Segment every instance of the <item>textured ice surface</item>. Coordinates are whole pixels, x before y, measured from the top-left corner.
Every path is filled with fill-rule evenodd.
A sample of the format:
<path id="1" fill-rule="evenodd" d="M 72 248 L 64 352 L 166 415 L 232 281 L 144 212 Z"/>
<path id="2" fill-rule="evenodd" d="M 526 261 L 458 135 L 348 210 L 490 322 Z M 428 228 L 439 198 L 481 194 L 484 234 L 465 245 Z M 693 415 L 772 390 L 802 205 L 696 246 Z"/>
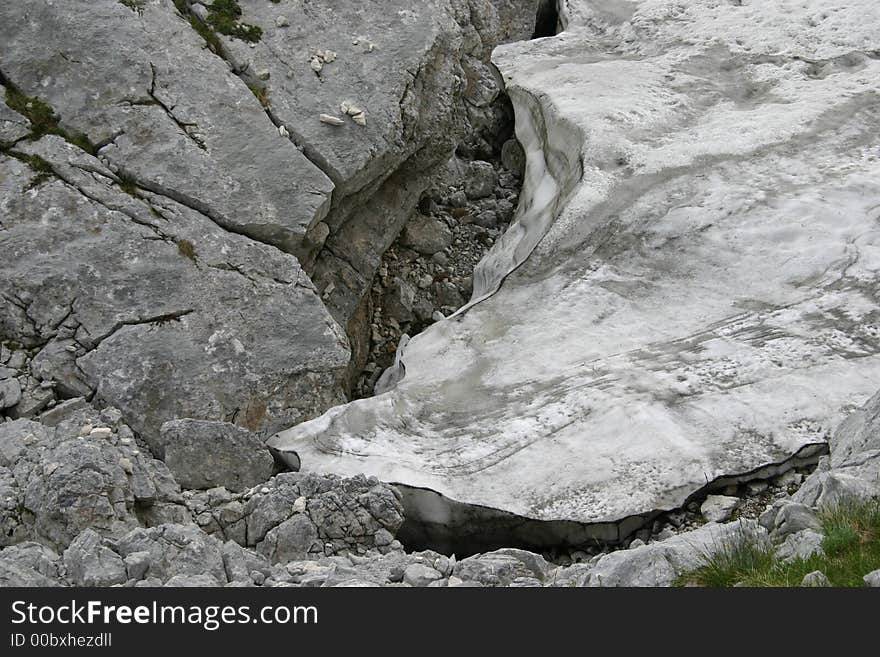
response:
<path id="1" fill-rule="evenodd" d="M 413 338 L 404 355 L 407 376 L 390 392 L 340 407 L 274 437 L 271 444 L 282 454 L 297 452 L 304 469 L 349 474 L 364 472 L 468 504 L 498 509 L 527 519 L 595 523 L 678 505 L 708 481 L 784 460 L 806 445 L 821 442 L 850 408 L 864 402 L 880 383 L 880 4 L 873 0 L 693 0 L 565 1 L 562 35 L 501 48 L 494 54 L 517 108 L 517 132 L 528 154 L 526 184 L 517 220 L 475 274 L 475 302 L 466 311 Z"/>

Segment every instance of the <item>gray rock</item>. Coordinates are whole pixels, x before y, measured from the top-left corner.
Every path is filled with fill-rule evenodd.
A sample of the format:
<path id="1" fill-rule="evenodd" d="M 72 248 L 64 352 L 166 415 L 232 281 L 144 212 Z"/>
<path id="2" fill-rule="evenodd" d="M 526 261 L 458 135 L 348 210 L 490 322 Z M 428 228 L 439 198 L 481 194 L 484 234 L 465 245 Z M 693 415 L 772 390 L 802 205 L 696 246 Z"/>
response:
<path id="1" fill-rule="evenodd" d="M 871 572 L 864 576 L 863 580 L 866 586 L 876 588 L 880 588 L 880 569 Z"/>
<path id="2" fill-rule="evenodd" d="M 503 166 L 512 172 L 522 175 L 525 168 L 525 153 L 520 143 L 515 139 L 510 139 L 503 144 L 501 152 L 501 159 Z"/>
<path id="3" fill-rule="evenodd" d="M 388 551 L 394 546 L 393 538 L 403 521 L 403 507 L 394 489 L 375 480 L 359 476 L 348 479 L 311 473 L 281 473 L 264 484 L 237 496 L 219 488 L 192 496 L 186 501 L 198 523 L 205 531 L 253 548 L 272 563 L 283 563 L 295 559 L 306 559 L 378 548 Z"/>
<path id="4" fill-rule="evenodd" d="M 414 308 L 415 288 L 405 281 L 396 277 L 383 296 L 382 305 L 383 312 L 386 317 L 394 319 L 399 322 L 411 322 L 414 318 Z"/>
<path id="5" fill-rule="evenodd" d="M 43 545 L 35 542 L 24 542 L 0 550 L 0 588 L 7 587 L 54 587 L 66 585 L 58 569 L 62 562 L 56 553 Z"/>
<path id="6" fill-rule="evenodd" d="M 201 37 L 179 16 L 172 2 L 147 3 L 135 17 L 112 1 L 43 4 L 29 9 L 26 21 L 19 6 L 5 4 L 0 10 L 0 40 L 4 45 L 4 74 L 27 94 L 36 95 L 59 112 L 68 131 L 85 134 L 92 143 L 105 143 L 100 156 L 145 186 L 204 210 L 222 227 L 297 254 L 307 230 L 326 215 L 333 186 L 328 177 L 287 139 L 280 139 L 275 126 L 243 80 L 234 75 L 224 61 L 207 49 Z M 95 52 L 95 44 L 104 44 L 111 50 Z M 51 73 L 51 84 L 41 84 L 46 74 Z M 61 23 L 67 27 L 61 32 L 53 28 Z M 67 59 L 56 56 L 59 50 L 67 54 Z M 77 62 L 89 60 L 87 68 Z M 223 102 L 216 102 L 221 89 Z"/>
<path id="7" fill-rule="evenodd" d="M 435 569 L 420 563 L 415 563 L 406 567 L 403 574 L 403 581 L 413 587 L 425 587 L 430 585 L 443 579 L 443 575 L 435 570 Z"/>
<path id="8" fill-rule="evenodd" d="M 410 248 L 424 255 L 432 255 L 450 246 L 453 239 L 453 233 L 444 221 L 438 218 L 419 215 L 408 223 L 401 237 L 401 244 Z"/>
<path id="9" fill-rule="evenodd" d="M 498 214 L 494 211 L 484 211 L 477 214 L 473 219 L 473 223 L 484 228 L 495 228 L 498 224 Z"/>
<path id="10" fill-rule="evenodd" d="M 797 503 L 791 503 L 782 505 L 774 520 L 774 528 L 770 535 L 776 540 L 782 539 L 787 536 L 801 531 L 805 529 L 820 530 L 821 524 L 815 512 L 810 507 Z"/>
<path id="11" fill-rule="evenodd" d="M 181 417 L 233 421 L 251 430 L 279 428 L 313 415 L 342 400 L 342 375 L 350 357 L 344 335 L 329 315 L 295 258 L 271 247 L 219 228 L 211 217 L 165 196 L 142 190 L 131 196 L 105 163 L 51 135 L 21 148 L 47 161 L 64 181 L 48 180 L 39 187 L 40 194 L 24 194 L 33 172 L 21 161 L 0 154 L 0 193 L 11 201 L 4 206 L 2 250 L 16 255 L 0 271 L 0 289 L 13 289 L 31 305 L 0 304 L 0 327 L 26 345 L 43 344 L 42 376 L 69 389 L 95 391 L 95 399 L 120 409 L 132 427 L 158 451 L 160 424 Z M 51 390 L 26 391 L 12 415 L 32 417 L 53 399 Z M 30 221 L 58 207 L 70 208 L 49 226 Z M 76 334 L 76 346 L 50 328 L 63 321 Z M 44 319 L 32 323 L 29 313 Z"/>
<path id="12" fill-rule="evenodd" d="M 53 428 L 27 420 L 19 420 L 0 424 L 0 467 L 11 473 L 9 494 L 16 500 L 14 505 L 0 507 L 2 526 L 17 525 L 16 541 L 31 537 L 59 550 L 64 548 L 86 528 L 106 537 L 119 536 L 148 520 L 153 512 L 157 517 L 177 510 L 187 517 L 177 486 L 164 464 L 143 453 L 131 438 L 131 431 L 123 424 L 107 438 L 98 433 L 83 437 L 77 435 L 85 417 L 99 421 L 97 412 L 89 410 L 85 414 L 64 422 Z"/>
<path id="13" fill-rule="evenodd" d="M 1 101 L 0 103 L 0 145 L 6 144 L 10 144 L 23 138 L 31 132 L 30 123 L 25 117 L 14 111 Z M 0 85 L 0 95 L 5 96 L 6 93 L 4 88 Z"/>
<path id="14" fill-rule="evenodd" d="M 821 571 L 816 570 L 805 575 L 800 585 L 802 587 L 830 587 L 831 583 L 825 574 Z"/>
<path id="15" fill-rule="evenodd" d="M 740 499 L 736 497 L 717 495 L 709 495 L 700 507 L 700 512 L 707 521 L 714 522 L 723 522 L 729 519 L 740 503 Z"/>
<path id="16" fill-rule="evenodd" d="M 730 548 L 743 541 L 769 545 L 766 531 L 753 520 L 740 520 L 729 524 L 707 524 L 695 530 L 676 535 L 668 539 L 633 549 L 616 551 L 603 556 L 594 564 L 586 584 L 592 587 L 608 587 L 631 586 L 644 587 L 671 586 L 679 574 L 698 568 L 707 556 Z"/>
<path id="17" fill-rule="evenodd" d="M 111 543 L 91 529 L 86 529 L 75 538 L 63 554 L 63 561 L 66 568 L 67 577 L 71 584 L 78 586 L 89 586 L 104 587 L 122 583 L 131 578 L 127 573 L 126 562 L 110 547 Z"/>
<path id="18" fill-rule="evenodd" d="M 200 588 L 217 586 L 216 580 L 208 574 L 196 574 L 190 575 L 178 574 L 170 578 L 164 583 L 163 587 L 178 587 L 183 588 L 187 587 Z"/>
<path id="19" fill-rule="evenodd" d="M 822 546 L 825 536 L 811 529 L 803 529 L 788 535 L 776 551 L 776 558 L 782 561 L 792 561 L 796 559 L 807 559 L 815 555 L 820 556 L 825 554 Z"/>
<path id="20" fill-rule="evenodd" d="M 116 541 L 115 549 L 121 557 L 126 558 L 136 553 L 149 553 L 149 576 L 165 582 L 176 576 L 192 577 L 197 576 L 205 576 L 215 585 L 224 585 L 228 582 L 223 558 L 222 543 L 215 538 L 204 533 L 194 525 L 179 525 L 168 524 L 148 529 L 140 528 L 133 530 Z M 145 555 L 139 554 L 139 558 L 145 559 Z"/>
<path id="21" fill-rule="evenodd" d="M 144 578 L 148 572 L 151 562 L 151 554 L 147 551 L 131 552 L 125 557 L 124 562 L 128 579 L 139 580 Z"/>
<path id="22" fill-rule="evenodd" d="M 481 199 L 494 195 L 494 191 L 497 184 L 497 174 L 493 166 L 488 162 L 478 160 L 469 163 L 465 188 L 465 192 L 468 198 L 473 199 Z"/>
<path id="23" fill-rule="evenodd" d="M 161 426 L 161 441 L 164 447 L 164 461 L 180 485 L 189 489 L 206 489 L 222 486 L 232 491 L 241 491 L 265 481 L 271 477 L 274 466 L 274 460 L 261 439 L 244 428 L 228 423 L 189 419 L 169 421 Z"/>
<path id="24" fill-rule="evenodd" d="M 13 407 L 20 402 L 22 394 L 21 387 L 17 379 L 13 378 L 9 378 L 0 380 L 0 410 Z"/>
<path id="25" fill-rule="evenodd" d="M 550 565 L 539 555 L 519 549 L 507 548 L 469 557 L 458 562 L 452 573 L 463 581 L 473 581 L 485 586 L 508 586 L 518 578 L 533 578 L 543 582 L 549 575 L 551 571 Z"/>

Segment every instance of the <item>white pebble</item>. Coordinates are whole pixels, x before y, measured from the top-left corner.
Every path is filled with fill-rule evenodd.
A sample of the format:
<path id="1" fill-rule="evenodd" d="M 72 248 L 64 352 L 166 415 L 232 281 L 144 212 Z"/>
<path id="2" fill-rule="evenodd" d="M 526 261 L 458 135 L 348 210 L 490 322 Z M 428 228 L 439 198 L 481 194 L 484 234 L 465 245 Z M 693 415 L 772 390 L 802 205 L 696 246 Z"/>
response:
<path id="1" fill-rule="evenodd" d="M 337 117 L 325 114 L 321 114 L 319 117 L 320 121 L 323 123 L 334 126 L 341 126 L 345 123 L 343 120 Z"/>

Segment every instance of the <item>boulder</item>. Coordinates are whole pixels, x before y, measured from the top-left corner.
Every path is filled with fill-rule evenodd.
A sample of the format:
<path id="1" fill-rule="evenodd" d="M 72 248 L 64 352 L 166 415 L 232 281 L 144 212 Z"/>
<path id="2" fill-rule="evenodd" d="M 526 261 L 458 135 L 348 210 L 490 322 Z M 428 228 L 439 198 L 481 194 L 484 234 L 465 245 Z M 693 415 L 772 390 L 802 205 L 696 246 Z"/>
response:
<path id="1" fill-rule="evenodd" d="M 468 164 L 465 192 L 468 198 L 474 200 L 494 196 L 495 188 L 497 184 L 497 174 L 491 163 L 477 160 L 473 161 Z"/>
<path id="2" fill-rule="evenodd" d="M 418 215 L 408 223 L 401 237 L 401 244 L 410 248 L 424 255 L 431 255 L 449 247 L 453 239 L 452 231 L 442 219 Z"/>
<path id="3" fill-rule="evenodd" d="M 91 529 L 86 529 L 75 538 L 64 552 L 63 557 L 67 578 L 73 586 L 105 587 L 123 583 L 129 579 L 139 579 L 128 574 L 127 563 L 112 548 L 112 543 Z"/>
<path id="4" fill-rule="evenodd" d="M 170 421 L 162 425 L 160 439 L 164 447 L 164 462 L 181 486 L 188 489 L 205 489 L 220 487 L 239 492 L 265 481 L 271 477 L 274 467 L 274 460 L 260 437 L 241 427 L 229 423 L 189 419 Z"/>
<path id="5" fill-rule="evenodd" d="M 822 546 L 825 536 L 822 534 L 811 529 L 805 529 L 789 534 L 777 549 L 775 555 L 778 560 L 785 561 L 792 561 L 796 559 L 806 560 L 815 555 L 820 556 L 825 554 Z"/>

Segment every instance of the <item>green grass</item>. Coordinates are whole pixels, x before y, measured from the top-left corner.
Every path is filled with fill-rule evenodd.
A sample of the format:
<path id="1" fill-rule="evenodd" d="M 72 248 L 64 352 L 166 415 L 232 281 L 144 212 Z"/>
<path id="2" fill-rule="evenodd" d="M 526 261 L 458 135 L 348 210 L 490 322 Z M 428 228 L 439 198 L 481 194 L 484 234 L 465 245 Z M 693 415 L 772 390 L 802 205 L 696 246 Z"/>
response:
<path id="1" fill-rule="evenodd" d="M 216 31 L 222 34 L 248 42 L 259 42 L 262 36 L 262 29 L 258 26 L 239 22 L 242 12 L 237 0 L 216 0 L 207 6 L 209 12 L 208 21 Z"/>
<path id="2" fill-rule="evenodd" d="M 67 131 L 60 126 L 60 120 L 53 108 L 39 98 L 26 95 L 17 87 L 7 80 L 2 80 L 5 90 L 5 102 L 7 106 L 26 117 L 31 125 L 31 139 L 35 140 L 47 134 L 57 135 L 94 156 L 97 150 L 85 134 Z"/>
<path id="3" fill-rule="evenodd" d="M 863 576 L 880 567 L 880 498 L 867 501 L 851 502 L 833 508 L 823 509 L 820 513 L 822 532 L 826 537 L 822 544 L 825 555 L 815 555 L 807 559 L 795 559 L 789 562 L 777 561 L 773 555 L 775 548 L 745 536 L 733 545 L 703 555 L 702 564 L 695 570 L 680 577 L 677 584 L 713 587 L 730 587 L 736 585 L 756 587 L 798 587 L 804 576 L 816 570 L 822 571 L 834 587 L 864 587 Z"/>
<path id="4" fill-rule="evenodd" d="M 121 4 L 135 12 L 142 15 L 147 0 L 118 0 L 120 4 Z"/>

